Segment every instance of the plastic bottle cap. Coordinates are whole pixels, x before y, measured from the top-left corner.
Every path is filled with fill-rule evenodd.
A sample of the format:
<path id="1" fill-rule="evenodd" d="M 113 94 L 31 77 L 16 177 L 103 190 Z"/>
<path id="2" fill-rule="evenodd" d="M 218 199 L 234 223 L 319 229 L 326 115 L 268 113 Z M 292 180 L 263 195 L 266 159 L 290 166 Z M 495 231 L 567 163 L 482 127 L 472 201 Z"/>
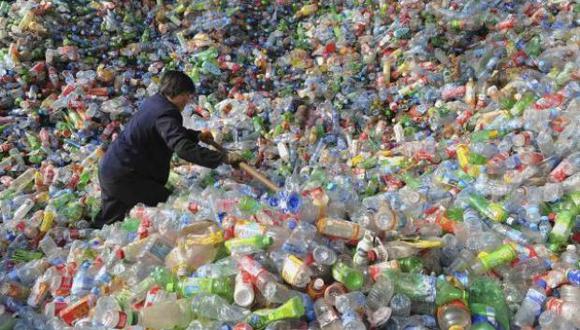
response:
<path id="1" fill-rule="evenodd" d="M 290 230 L 294 230 L 295 229 L 297 225 L 297 221 L 293 219 L 291 219 L 287 221 L 287 225 Z"/>

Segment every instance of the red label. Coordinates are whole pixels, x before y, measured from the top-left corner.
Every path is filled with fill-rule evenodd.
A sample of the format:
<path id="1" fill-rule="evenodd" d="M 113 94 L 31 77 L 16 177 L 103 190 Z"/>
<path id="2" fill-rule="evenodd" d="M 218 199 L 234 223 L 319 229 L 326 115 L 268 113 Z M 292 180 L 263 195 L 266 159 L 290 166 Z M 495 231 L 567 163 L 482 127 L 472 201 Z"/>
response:
<path id="1" fill-rule="evenodd" d="M 82 318 L 88 315 L 89 311 L 90 311 L 89 296 L 83 298 L 76 303 L 62 310 L 59 315 L 63 321 L 70 325 L 72 325 L 75 320 Z"/>
<path id="2" fill-rule="evenodd" d="M 118 322 L 115 327 L 117 329 L 122 329 L 126 327 L 127 323 L 127 318 L 128 320 L 127 314 L 121 311 L 119 311 L 118 314 Z"/>
<path id="3" fill-rule="evenodd" d="M 558 314 L 559 314 L 562 308 L 562 306 L 564 303 L 564 301 L 560 299 L 551 297 L 548 300 L 546 303 L 546 309 L 549 310 L 556 312 Z"/>
<path id="4" fill-rule="evenodd" d="M 69 294 L 72 286 L 73 280 L 73 278 L 68 276 L 62 276 L 61 278 L 59 287 L 56 290 L 55 295 L 61 296 L 65 296 Z"/>

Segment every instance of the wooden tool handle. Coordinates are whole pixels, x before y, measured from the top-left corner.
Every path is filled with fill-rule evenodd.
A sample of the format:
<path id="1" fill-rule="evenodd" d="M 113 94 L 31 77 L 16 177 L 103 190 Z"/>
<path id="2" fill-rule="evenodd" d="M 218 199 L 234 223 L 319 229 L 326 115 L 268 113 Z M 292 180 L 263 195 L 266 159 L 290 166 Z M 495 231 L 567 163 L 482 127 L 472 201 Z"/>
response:
<path id="1" fill-rule="evenodd" d="M 249 174 L 254 178 L 259 181 L 269 189 L 274 192 L 279 192 L 280 189 L 271 181 L 259 172 L 254 168 L 245 163 L 241 162 L 238 166 Z"/>
<path id="2" fill-rule="evenodd" d="M 238 166 L 245 171 L 269 189 L 274 192 L 278 192 L 280 189 L 271 181 L 266 177 L 256 170 L 256 169 L 245 163 L 241 162 Z M 227 153 L 228 152 L 219 144 L 214 140 L 206 142 L 210 145 L 214 147 L 219 151 L 223 153 Z"/>

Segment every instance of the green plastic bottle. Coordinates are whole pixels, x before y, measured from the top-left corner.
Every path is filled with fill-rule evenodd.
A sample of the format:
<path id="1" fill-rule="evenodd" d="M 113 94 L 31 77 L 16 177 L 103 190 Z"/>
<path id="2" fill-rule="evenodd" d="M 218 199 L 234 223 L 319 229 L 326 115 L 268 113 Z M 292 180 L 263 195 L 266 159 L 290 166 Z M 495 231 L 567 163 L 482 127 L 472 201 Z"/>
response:
<path id="1" fill-rule="evenodd" d="M 483 165 L 487 164 L 488 159 L 484 156 L 478 153 L 470 152 L 468 155 L 468 162 L 473 165 Z"/>
<path id="2" fill-rule="evenodd" d="M 470 138 L 472 143 L 480 142 L 484 142 L 498 137 L 502 135 L 501 134 L 498 130 L 481 130 L 472 133 Z"/>
<path id="3" fill-rule="evenodd" d="M 482 276 L 475 278 L 469 288 L 469 306 L 473 316 L 476 315 L 481 316 L 485 318 L 485 322 L 489 321 L 498 323 L 504 329 L 510 329 L 509 310 L 500 283 L 488 277 Z M 489 329 L 484 325 L 479 325 L 478 329 Z"/>
<path id="4" fill-rule="evenodd" d="M 356 269 L 349 266 L 343 262 L 338 262 L 332 266 L 332 275 L 335 280 L 341 283 L 347 287 L 350 291 L 354 291 L 358 290 L 363 287 L 364 278 L 362 273 Z"/>
<path id="5" fill-rule="evenodd" d="M 177 290 L 183 297 L 191 297 L 201 293 L 206 293 L 215 294 L 227 299 L 231 302 L 233 301 L 234 283 L 233 278 L 229 277 L 213 278 L 204 278 L 195 277 L 191 278 L 187 278 L 177 283 L 177 288 L 175 288 L 172 282 L 166 287 L 168 292 L 169 291 Z"/>
<path id="6" fill-rule="evenodd" d="M 241 211 L 247 214 L 252 215 L 257 213 L 262 207 L 260 203 L 261 202 L 259 202 L 253 198 L 248 196 L 243 196 L 239 201 L 238 206 Z"/>
<path id="7" fill-rule="evenodd" d="M 234 238 L 229 240 L 225 242 L 225 246 L 230 254 L 249 252 L 266 249 L 274 243 L 272 237 L 264 235 L 257 235 L 252 237 L 246 238 Z"/>
<path id="8" fill-rule="evenodd" d="M 531 92 L 526 92 L 521 98 L 521 99 L 516 102 L 510 110 L 510 113 L 514 116 L 521 116 L 525 110 L 535 102 L 537 98 L 536 98 L 535 94 Z"/>
<path id="9" fill-rule="evenodd" d="M 436 301 L 436 305 L 441 306 L 451 302 L 455 300 L 460 300 L 467 304 L 468 302 L 468 293 L 465 291 L 452 285 L 444 279 L 440 278 L 437 280 Z"/>
<path id="10" fill-rule="evenodd" d="M 305 310 L 302 299 L 299 297 L 293 297 L 276 309 L 265 309 L 256 311 L 249 315 L 246 321 L 253 329 L 263 329 L 271 323 L 279 320 L 288 319 L 299 318 L 303 316 L 305 312 Z"/>
<path id="11" fill-rule="evenodd" d="M 489 253 L 485 252 L 481 252 L 477 257 L 477 262 L 470 267 L 472 271 L 477 274 L 482 274 L 500 265 L 505 264 L 514 260 L 517 256 L 516 250 L 514 248 L 511 244 L 505 244 L 500 247 L 492 252 Z"/>
<path id="12" fill-rule="evenodd" d="M 527 44 L 525 46 L 525 51 L 527 55 L 531 57 L 538 57 L 541 51 L 541 40 L 539 36 L 534 36 L 533 38 L 529 40 Z"/>
<path id="13" fill-rule="evenodd" d="M 415 256 L 411 256 L 409 257 L 401 258 L 397 260 L 399 264 L 400 268 L 402 272 L 413 273 L 420 273 L 423 269 L 424 266 L 422 261 L 419 257 Z"/>
<path id="14" fill-rule="evenodd" d="M 503 222 L 507 219 L 508 215 L 507 213 L 501 204 L 492 202 L 489 201 L 482 196 L 474 194 L 469 196 L 469 204 L 481 214 L 496 222 Z"/>
<path id="15" fill-rule="evenodd" d="M 576 213 L 572 210 L 564 210 L 557 213 L 554 227 L 553 227 L 548 239 L 549 245 L 549 249 L 554 252 L 559 251 L 562 247 L 566 245 L 570 236 L 575 223 Z"/>

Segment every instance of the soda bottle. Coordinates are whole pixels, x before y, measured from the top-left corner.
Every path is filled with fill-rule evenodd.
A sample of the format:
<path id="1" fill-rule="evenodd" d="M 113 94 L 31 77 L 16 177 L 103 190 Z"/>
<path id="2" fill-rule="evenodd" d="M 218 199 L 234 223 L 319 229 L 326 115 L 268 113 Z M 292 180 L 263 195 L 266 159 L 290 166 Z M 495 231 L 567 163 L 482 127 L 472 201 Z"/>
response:
<path id="1" fill-rule="evenodd" d="M 477 274 L 482 274 L 500 265 L 513 261 L 517 256 L 516 251 L 512 244 L 505 244 L 500 247 L 492 252 L 488 253 L 484 251 L 480 253 L 477 257 L 476 261 L 470 267 L 471 271 Z"/>
<path id="2" fill-rule="evenodd" d="M 572 229 L 574 225 L 576 217 L 576 212 L 573 210 L 563 210 L 557 213 L 556 218 L 555 224 L 550 233 L 548 239 L 550 251 L 556 252 L 560 250 L 563 246 L 567 244 L 569 236 L 571 235 Z"/>
<path id="3" fill-rule="evenodd" d="M 497 203 L 490 202 L 482 196 L 476 195 L 474 194 L 469 197 L 469 204 L 479 212 L 483 215 L 496 222 L 504 222 L 507 218 L 507 213 L 501 205 Z"/>
<path id="4" fill-rule="evenodd" d="M 497 281 L 488 277 L 477 277 L 472 280 L 468 290 L 469 296 L 469 305 L 474 314 L 485 317 L 485 321 L 493 325 L 497 321 L 497 325 L 507 329 L 509 328 L 509 310 L 501 287 Z"/>
<path id="5" fill-rule="evenodd" d="M 367 298 L 367 303 L 368 307 L 372 310 L 377 310 L 382 307 L 388 306 L 389 302 L 393 296 L 394 292 L 394 284 L 387 277 L 383 276 L 379 276 L 376 281 L 373 285 L 368 293 Z"/>
<path id="6" fill-rule="evenodd" d="M 333 265 L 332 270 L 332 275 L 335 280 L 345 285 L 348 289 L 352 291 L 358 290 L 363 287 L 364 278 L 362 272 L 359 271 L 347 265 L 345 262 L 339 261 Z"/>
<path id="7" fill-rule="evenodd" d="M 546 295 L 543 289 L 538 287 L 531 287 L 526 294 L 524 299 L 516 313 L 513 320 L 513 324 L 521 328 L 529 326 L 533 326 L 536 318 L 540 315 L 544 303 L 546 299 Z"/>
<path id="8" fill-rule="evenodd" d="M 316 225 L 319 233 L 325 235 L 340 238 L 347 240 L 360 240 L 364 233 L 358 224 L 344 220 L 328 218 L 323 218 L 318 221 Z"/>
<path id="9" fill-rule="evenodd" d="M 392 316 L 407 317 L 411 314 L 411 299 L 407 295 L 403 294 L 396 293 L 392 298 L 390 302 L 390 306 L 392 310 Z"/>
<path id="10" fill-rule="evenodd" d="M 411 300 L 429 302 L 435 302 L 436 285 L 436 281 L 435 277 L 421 274 L 407 273 L 399 272 L 401 271 L 387 269 L 381 274 L 394 283 L 395 288 L 395 292 L 407 295 Z"/>
<path id="11" fill-rule="evenodd" d="M 316 300 L 314 304 L 314 308 L 317 320 L 320 325 L 320 328 L 326 330 L 337 330 L 342 329 L 341 321 L 338 316 L 333 307 L 328 304 L 324 299 L 320 298 L 320 299 Z"/>
<path id="12" fill-rule="evenodd" d="M 468 309 L 464 303 L 460 301 L 453 301 L 442 306 L 437 309 L 437 317 L 438 323 L 440 328 L 445 330 L 454 329 L 469 329 L 471 326 L 471 317 L 470 313 Z"/>
<path id="13" fill-rule="evenodd" d="M 213 278 L 208 278 L 190 277 L 177 282 L 177 288 L 174 288 L 171 282 L 167 285 L 167 290 L 170 291 L 176 290 L 183 297 L 191 297 L 203 293 L 216 294 L 230 301 L 233 301 L 234 285 L 234 281 L 231 277 Z"/>
<path id="14" fill-rule="evenodd" d="M 273 242 L 272 237 L 260 235 L 258 235 L 248 238 L 234 238 L 226 241 L 225 245 L 229 253 L 233 255 L 238 254 L 249 254 L 257 252 L 257 251 L 267 249 Z"/>
<path id="15" fill-rule="evenodd" d="M 186 299 L 172 300 L 170 299 L 153 304 L 142 308 L 139 313 L 138 320 L 138 324 L 144 327 L 159 329 L 178 327 L 186 327 L 192 319 L 192 310 L 190 301 Z"/>
<path id="16" fill-rule="evenodd" d="M 465 291 L 452 285 L 447 281 L 443 279 L 439 278 L 437 281 L 436 304 L 437 306 L 441 306 L 455 300 L 461 301 L 467 304 L 468 300 L 468 293 Z"/>
<path id="17" fill-rule="evenodd" d="M 578 302 L 569 302 L 562 300 L 564 299 L 559 299 L 555 297 L 550 297 L 546 302 L 546 309 L 554 312 L 568 321 L 576 327 L 580 327 L 580 315 L 577 313 L 578 309 Z"/>
<path id="18" fill-rule="evenodd" d="M 312 272 L 308 266 L 306 265 L 304 261 L 293 255 L 289 254 L 283 260 L 281 271 L 282 278 L 288 283 L 295 287 L 302 288 L 306 287 L 311 280 Z"/>
<path id="19" fill-rule="evenodd" d="M 363 313 L 367 305 L 365 296 L 362 292 L 358 291 L 354 291 L 336 297 L 335 302 L 335 307 L 339 313 L 343 314 L 349 311 L 354 311 L 358 313 Z"/>
<path id="20" fill-rule="evenodd" d="M 273 302 L 284 302 L 288 297 L 288 289 L 283 285 L 277 282 L 275 276 L 267 270 L 258 262 L 253 258 L 249 256 L 244 256 L 238 260 L 238 264 L 241 270 L 249 274 L 252 282 L 267 300 Z"/>
<path id="21" fill-rule="evenodd" d="M 550 330 L 565 329 L 570 329 L 575 326 L 569 321 L 560 315 L 556 312 L 551 310 L 546 310 L 541 313 L 540 317 L 538 318 L 538 322 L 542 329 Z"/>
<path id="22" fill-rule="evenodd" d="M 246 318 L 246 322 L 255 329 L 264 329 L 269 324 L 279 320 L 288 319 L 299 318 L 303 316 L 305 312 L 305 308 L 302 299 L 299 297 L 293 297 L 279 307 L 275 309 L 259 310 L 254 312 Z"/>
<path id="23" fill-rule="evenodd" d="M 314 248 L 312 252 L 312 256 L 315 262 L 324 265 L 332 266 L 338 259 L 338 257 L 335 251 L 328 247 L 323 245 L 319 245 Z"/>
<path id="24" fill-rule="evenodd" d="M 354 311 L 350 310 L 349 310 L 341 314 L 341 321 L 343 329 L 348 330 L 363 330 L 367 329 L 367 328 L 361 318 L 360 314 Z"/>
<path id="25" fill-rule="evenodd" d="M 254 301 L 255 295 L 253 286 L 251 282 L 250 275 L 242 271 L 237 274 L 235 279 L 234 300 L 236 304 L 242 307 L 249 307 Z"/>

